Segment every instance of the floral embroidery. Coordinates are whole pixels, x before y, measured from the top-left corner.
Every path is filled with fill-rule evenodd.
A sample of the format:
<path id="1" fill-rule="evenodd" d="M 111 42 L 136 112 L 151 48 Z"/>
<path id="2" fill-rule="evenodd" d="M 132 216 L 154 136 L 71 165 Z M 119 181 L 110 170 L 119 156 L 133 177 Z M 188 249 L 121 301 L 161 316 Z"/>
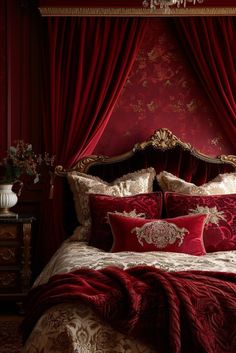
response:
<path id="1" fill-rule="evenodd" d="M 129 212 L 123 211 L 124 212 L 115 211 L 114 213 L 123 215 L 123 216 L 135 218 L 145 218 L 146 216 L 146 214 L 144 213 L 136 213 L 136 209 L 133 210 Z"/>
<path id="2" fill-rule="evenodd" d="M 135 195 L 141 193 L 152 192 L 153 186 L 153 182 L 155 175 L 155 169 L 151 167 L 146 169 L 142 169 L 133 173 L 129 173 L 109 183 L 97 177 L 74 171 L 67 174 L 68 181 L 73 195 L 77 217 L 80 224 L 75 230 L 70 240 L 88 241 L 91 229 L 91 218 L 89 204 L 89 193 L 101 194 L 113 196 L 121 196 L 119 197 Z"/>
<path id="3" fill-rule="evenodd" d="M 113 213 L 122 215 L 126 217 L 139 218 L 146 218 L 146 214 L 144 213 L 135 213 L 137 212 L 136 209 L 134 209 L 129 212 L 125 211 L 125 210 L 121 212 L 115 210 Z M 108 214 L 105 218 L 106 223 L 109 223 L 109 219 Z"/>
<path id="4" fill-rule="evenodd" d="M 196 205 L 198 206 L 194 209 L 190 209 L 189 215 L 194 214 L 207 214 L 206 224 L 208 224 L 210 223 L 218 225 L 220 220 L 228 221 L 227 220 L 225 216 L 223 211 L 218 211 L 216 206 L 214 207 L 209 208 L 208 206 L 204 206 Z"/>
<path id="5" fill-rule="evenodd" d="M 132 229 L 131 233 L 136 233 L 139 242 L 143 247 L 143 239 L 149 244 L 154 244 L 158 248 L 163 248 L 170 244 L 174 244 L 178 239 L 179 241 L 178 246 L 182 245 L 185 235 L 190 232 L 186 229 L 177 227 L 175 224 L 163 221 L 155 221 L 144 224 L 142 227 L 136 227 Z"/>
<path id="6" fill-rule="evenodd" d="M 83 242 L 74 241 L 74 242 L 66 240 L 56 252 L 38 277 L 34 284 L 34 287 L 47 282 L 52 275 L 72 271 L 83 267 L 95 269 L 100 269 L 109 266 L 118 266 L 125 269 L 133 266 L 146 265 L 151 265 L 169 271 L 180 271 L 189 269 L 200 270 L 203 268 L 210 271 L 226 271 L 236 272 L 236 251 L 231 251 L 210 253 L 200 257 L 192 256 L 181 253 L 160 252 L 157 257 L 154 252 L 143 252 L 145 253 L 132 252 L 110 253 L 90 246 Z"/>

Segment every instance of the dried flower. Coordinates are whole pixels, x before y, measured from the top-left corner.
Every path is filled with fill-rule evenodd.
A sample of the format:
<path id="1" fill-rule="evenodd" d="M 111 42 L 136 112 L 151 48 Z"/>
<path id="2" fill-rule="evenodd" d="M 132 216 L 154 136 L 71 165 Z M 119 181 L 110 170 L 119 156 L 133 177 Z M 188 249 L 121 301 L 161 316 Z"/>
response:
<path id="1" fill-rule="evenodd" d="M 34 176 L 34 183 L 38 183 L 40 174 L 40 169 L 43 164 L 49 168 L 53 166 L 55 160 L 55 156 L 50 157 L 48 153 L 45 153 L 44 156 L 35 154 L 32 148 L 32 145 L 21 140 L 17 140 L 15 143 L 15 146 L 10 146 L 7 152 L 7 156 L 2 161 L 0 168 L 0 183 L 13 183 L 23 175 L 27 175 Z"/>

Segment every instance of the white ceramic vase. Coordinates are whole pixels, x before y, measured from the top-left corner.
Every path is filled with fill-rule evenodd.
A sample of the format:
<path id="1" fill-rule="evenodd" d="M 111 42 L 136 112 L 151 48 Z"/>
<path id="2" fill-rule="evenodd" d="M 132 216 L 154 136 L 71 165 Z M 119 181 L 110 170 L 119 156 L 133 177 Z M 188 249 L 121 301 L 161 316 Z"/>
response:
<path id="1" fill-rule="evenodd" d="M 17 194 L 16 193 L 12 191 L 13 184 L 0 184 L 0 217 L 7 217 L 16 216 L 16 214 L 15 213 L 10 211 L 9 209 L 16 205 L 18 200 Z"/>

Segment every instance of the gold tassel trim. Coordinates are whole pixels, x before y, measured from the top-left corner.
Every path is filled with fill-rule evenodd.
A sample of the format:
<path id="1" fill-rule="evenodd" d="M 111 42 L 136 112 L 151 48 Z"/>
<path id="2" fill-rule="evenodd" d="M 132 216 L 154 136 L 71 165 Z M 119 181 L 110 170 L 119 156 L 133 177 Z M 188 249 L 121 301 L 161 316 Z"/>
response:
<path id="1" fill-rule="evenodd" d="M 50 188 L 49 195 L 49 199 L 53 199 L 54 195 L 54 187 L 55 173 L 51 172 L 50 173 Z"/>

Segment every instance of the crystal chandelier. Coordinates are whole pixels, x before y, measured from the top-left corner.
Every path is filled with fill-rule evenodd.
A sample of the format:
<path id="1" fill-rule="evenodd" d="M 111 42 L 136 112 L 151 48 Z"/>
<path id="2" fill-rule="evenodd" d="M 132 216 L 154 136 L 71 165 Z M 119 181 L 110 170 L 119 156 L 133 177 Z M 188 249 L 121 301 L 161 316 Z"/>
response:
<path id="1" fill-rule="evenodd" d="M 143 6 L 144 8 L 148 8 L 152 10 L 154 10 L 159 9 L 157 8 L 163 9 L 166 11 L 170 11 L 170 7 L 174 5 L 178 8 L 182 7 L 180 6 L 186 7 L 187 5 L 187 3 L 191 3 L 194 5 L 196 5 L 196 3 L 200 3 L 199 4 L 204 2 L 204 0 L 143 0 Z"/>

